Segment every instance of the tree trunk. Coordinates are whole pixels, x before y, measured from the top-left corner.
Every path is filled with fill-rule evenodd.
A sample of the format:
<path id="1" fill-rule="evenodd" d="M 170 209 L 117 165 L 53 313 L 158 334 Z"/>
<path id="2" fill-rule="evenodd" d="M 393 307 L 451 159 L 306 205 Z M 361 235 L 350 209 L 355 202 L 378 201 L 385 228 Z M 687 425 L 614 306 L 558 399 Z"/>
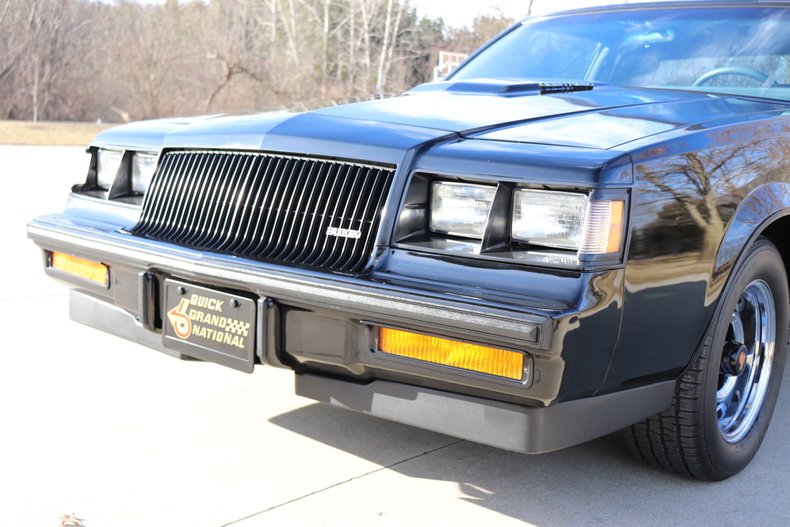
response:
<path id="1" fill-rule="evenodd" d="M 356 40 L 355 31 L 356 9 L 353 3 L 349 3 L 350 12 L 349 27 L 349 48 L 348 52 L 349 56 L 348 67 L 348 94 L 355 95 L 356 62 Z"/>
<path id="2" fill-rule="evenodd" d="M 38 101 L 39 79 L 39 64 L 38 57 L 34 55 L 33 62 L 33 66 L 34 74 L 32 92 L 33 118 L 33 123 L 37 125 L 38 119 Z"/>
<path id="3" fill-rule="evenodd" d="M 371 40 L 370 15 L 367 8 L 367 0 L 360 0 L 360 4 L 362 20 L 362 33 L 361 37 L 363 42 L 364 55 L 363 57 L 365 69 L 364 70 L 365 75 L 364 86 L 365 93 L 368 93 L 370 84 L 372 69 L 371 46 L 370 48 Z"/>
<path id="4" fill-rule="evenodd" d="M 384 70 L 384 74 L 381 80 L 381 93 L 383 93 L 386 86 L 387 79 L 389 78 L 389 73 L 392 66 L 394 53 L 398 43 L 397 39 L 399 32 L 403 8 L 403 6 L 399 1 L 397 13 L 393 27 L 391 40 L 388 52 L 387 53 L 386 65 Z"/>
<path id="5" fill-rule="evenodd" d="M 383 81 L 386 55 L 388 47 L 392 13 L 393 0 L 388 0 L 384 30 L 383 43 L 380 52 L 377 74 L 376 93 L 379 98 L 383 98 Z"/>
<path id="6" fill-rule="evenodd" d="M 331 0 L 323 0 L 323 20 L 322 43 L 322 59 L 321 82 L 321 97 L 326 98 L 327 91 L 328 59 L 329 37 L 329 28 L 330 30 L 329 16 Z"/>

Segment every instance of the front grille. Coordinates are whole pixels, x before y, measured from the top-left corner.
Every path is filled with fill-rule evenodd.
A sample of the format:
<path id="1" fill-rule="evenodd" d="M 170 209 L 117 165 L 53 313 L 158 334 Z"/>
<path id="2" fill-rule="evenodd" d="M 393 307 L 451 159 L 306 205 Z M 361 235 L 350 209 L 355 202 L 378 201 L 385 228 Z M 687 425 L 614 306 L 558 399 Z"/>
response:
<path id="1" fill-rule="evenodd" d="M 262 153 L 194 151 L 176 151 L 165 153 L 144 200 L 141 218 L 131 233 L 194 248 L 263 261 L 268 261 L 351 274 L 360 272 L 370 259 L 382 209 L 392 181 L 394 169 L 364 164 Z"/>

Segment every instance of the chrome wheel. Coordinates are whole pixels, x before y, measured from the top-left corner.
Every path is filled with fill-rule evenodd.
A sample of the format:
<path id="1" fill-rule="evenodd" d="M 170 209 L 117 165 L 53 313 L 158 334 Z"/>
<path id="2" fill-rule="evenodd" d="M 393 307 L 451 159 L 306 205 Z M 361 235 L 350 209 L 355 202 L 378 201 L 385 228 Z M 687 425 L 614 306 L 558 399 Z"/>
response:
<path id="1" fill-rule="evenodd" d="M 716 406 L 719 429 L 723 438 L 730 443 L 736 443 L 742 440 L 751 429 L 760 412 L 771 374 L 776 338 L 776 311 L 773 294 L 768 284 L 762 280 L 753 280 L 743 291 L 731 316 L 723 351 L 716 395 Z"/>
<path id="2" fill-rule="evenodd" d="M 768 429 L 781 387 L 784 366 L 790 341 L 790 289 L 785 261 L 772 241 L 761 237 L 756 240 L 741 257 L 722 296 L 719 310 L 711 321 L 694 359 L 678 381 L 671 407 L 660 414 L 633 425 L 625 435 L 632 451 L 645 461 L 697 479 L 718 481 L 731 477 L 745 468 L 757 453 Z"/>

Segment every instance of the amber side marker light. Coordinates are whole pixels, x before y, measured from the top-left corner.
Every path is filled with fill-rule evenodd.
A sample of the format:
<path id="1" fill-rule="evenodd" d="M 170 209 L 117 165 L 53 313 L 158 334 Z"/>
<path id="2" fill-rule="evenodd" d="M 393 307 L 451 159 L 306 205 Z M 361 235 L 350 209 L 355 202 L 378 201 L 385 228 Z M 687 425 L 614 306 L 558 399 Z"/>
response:
<path id="1" fill-rule="evenodd" d="M 380 352 L 481 373 L 517 380 L 522 379 L 524 372 L 524 355 L 516 352 L 408 332 L 387 328 L 380 328 L 378 334 L 378 348 Z"/>
<path id="2" fill-rule="evenodd" d="M 100 263 L 69 255 L 53 251 L 50 255 L 50 268 L 77 277 L 96 283 L 105 287 L 109 286 L 109 272 L 108 267 Z"/>

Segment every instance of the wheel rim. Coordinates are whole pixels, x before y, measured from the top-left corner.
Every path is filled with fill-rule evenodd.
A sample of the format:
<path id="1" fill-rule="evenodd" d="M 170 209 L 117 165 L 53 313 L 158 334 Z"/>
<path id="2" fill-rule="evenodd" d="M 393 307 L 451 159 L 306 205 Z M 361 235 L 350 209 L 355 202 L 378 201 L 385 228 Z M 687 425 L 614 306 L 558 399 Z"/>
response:
<path id="1" fill-rule="evenodd" d="M 775 345 L 776 325 L 776 312 L 772 292 L 767 283 L 762 280 L 755 280 L 745 288 L 731 316 L 724 349 L 716 396 L 716 407 L 719 428 L 723 438 L 730 443 L 739 442 L 747 435 L 759 414 L 767 389 L 771 373 Z M 736 372 L 726 366 L 728 350 L 736 349 L 741 345 L 745 346 L 745 361 L 740 357 L 742 363 Z"/>

